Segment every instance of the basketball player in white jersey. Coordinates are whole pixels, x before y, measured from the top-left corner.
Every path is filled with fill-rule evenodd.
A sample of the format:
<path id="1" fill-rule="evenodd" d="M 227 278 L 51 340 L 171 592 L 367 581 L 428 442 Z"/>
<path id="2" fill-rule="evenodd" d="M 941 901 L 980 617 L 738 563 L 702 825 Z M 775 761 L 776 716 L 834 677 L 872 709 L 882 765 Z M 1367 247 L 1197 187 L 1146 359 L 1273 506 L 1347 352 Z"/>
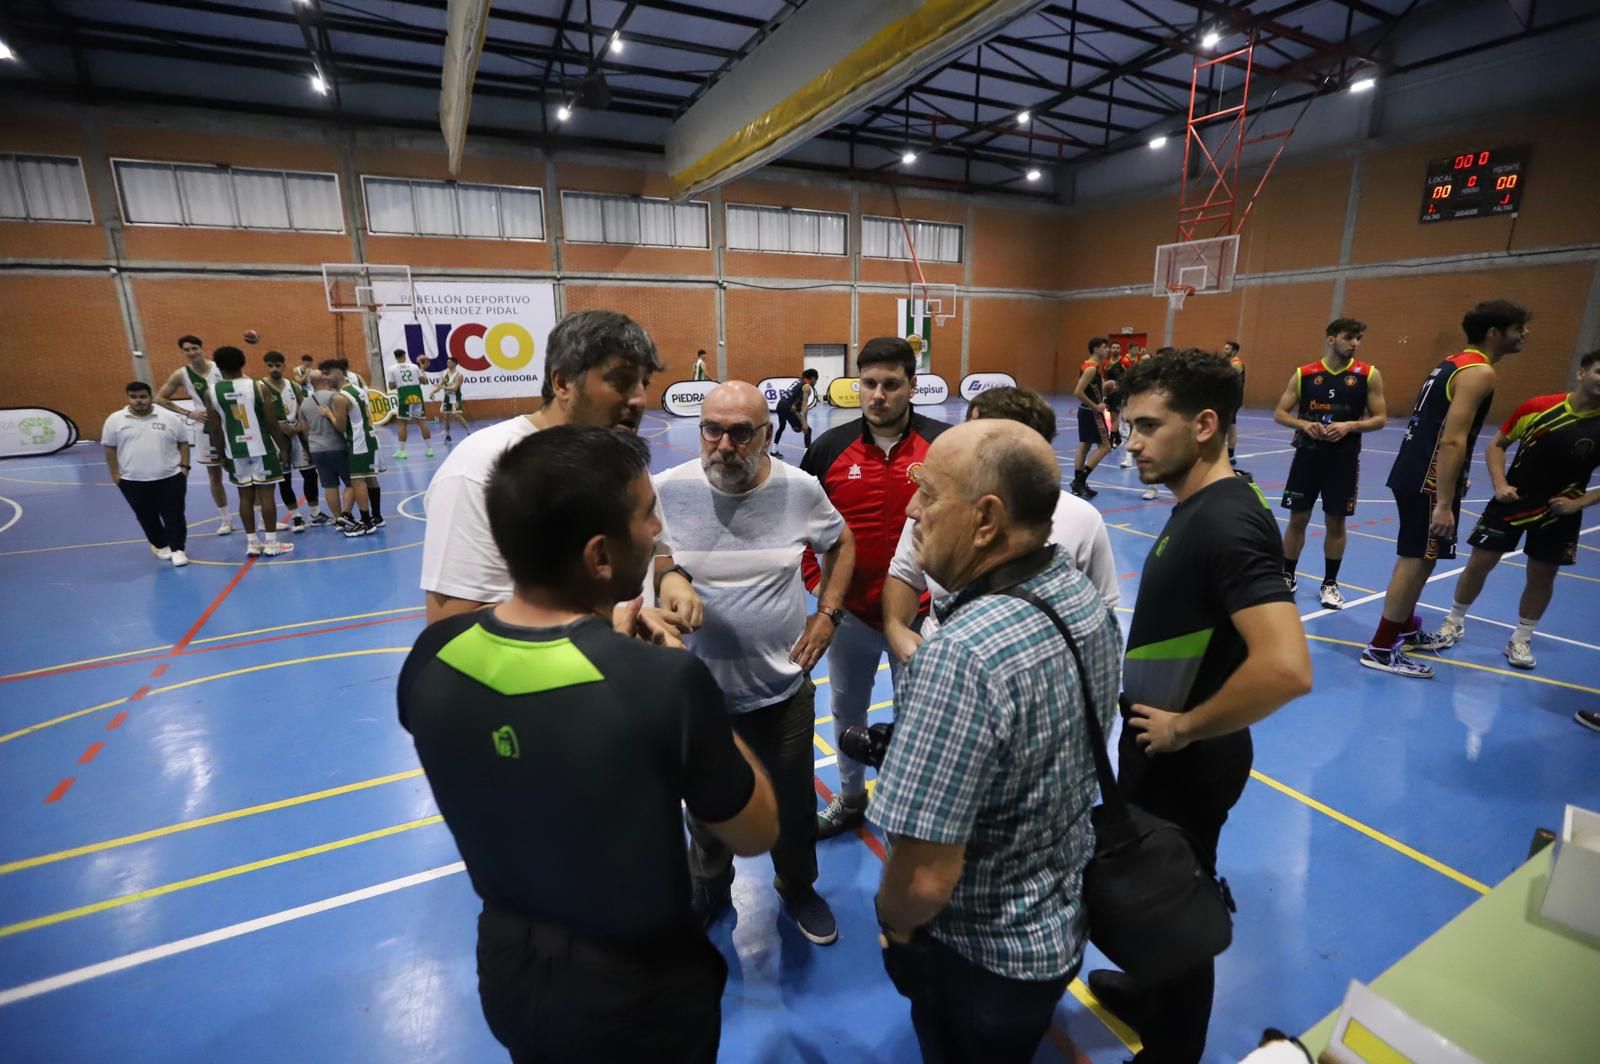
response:
<path id="1" fill-rule="evenodd" d="M 418 422 L 426 447 L 426 457 L 433 457 L 434 453 L 424 405 L 422 387 L 425 382 L 425 375 L 419 366 L 409 361 L 404 349 L 394 349 L 393 362 L 386 371 L 387 384 L 396 394 L 396 415 L 399 446 L 392 455 L 399 460 L 408 457 L 405 448 L 408 432 L 408 422 Z"/>
<path id="2" fill-rule="evenodd" d="M 333 394 L 329 403 L 316 405 L 309 413 L 326 418 L 344 438 L 348 455 L 353 502 L 358 513 L 353 519 L 346 513 L 341 532 L 350 538 L 372 534 L 379 526 L 376 505 L 371 496 L 377 485 L 376 470 L 377 442 L 360 392 L 350 382 L 341 360 L 326 360 L 318 366 Z"/>
<path id="3" fill-rule="evenodd" d="M 190 442 L 195 461 L 206 468 L 211 496 L 220 520 L 217 535 L 228 535 L 233 529 L 222 477 L 223 472 L 218 433 L 221 427 L 209 397 L 214 385 L 223 378 L 212 361 L 205 356 L 202 341 L 192 334 L 179 338 L 178 346 L 185 359 L 185 365 L 174 371 L 156 394 L 156 404 L 193 422 Z M 180 406 L 174 401 L 182 390 L 193 406 Z"/>
<path id="4" fill-rule="evenodd" d="M 306 434 L 306 422 L 302 408 L 308 393 L 302 384 L 284 376 L 285 356 L 279 351 L 269 351 L 262 357 L 269 374 L 260 382 L 268 389 L 267 397 L 273 400 L 274 411 L 290 443 L 284 479 L 279 483 L 279 491 L 291 529 L 296 533 L 304 532 L 308 521 L 301 515 L 298 500 L 292 486 L 293 471 L 298 470 L 302 473 L 304 496 L 311 510 L 311 525 L 331 524 L 332 518 L 322 513 L 317 470 L 313 462 Z"/>
<path id="5" fill-rule="evenodd" d="M 264 386 L 244 373 L 245 355 L 239 348 L 225 346 L 215 349 L 214 360 L 222 378 L 211 388 L 212 405 L 219 415 L 224 456 L 230 478 L 238 490 L 240 515 L 247 535 L 246 557 L 273 556 L 293 551 L 293 543 L 279 542 L 274 493 L 284 476 L 289 449 L 288 440 L 277 417 L 271 397 Z M 259 508 L 265 543 L 257 538 L 256 512 Z"/>
<path id="6" fill-rule="evenodd" d="M 440 398 L 440 419 L 444 428 L 446 442 L 451 442 L 450 422 L 453 417 L 460 422 L 464 435 L 471 433 L 470 425 L 466 417 L 461 393 L 464 375 L 454 356 L 449 356 L 445 371 L 438 379 L 428 398 Z"/>

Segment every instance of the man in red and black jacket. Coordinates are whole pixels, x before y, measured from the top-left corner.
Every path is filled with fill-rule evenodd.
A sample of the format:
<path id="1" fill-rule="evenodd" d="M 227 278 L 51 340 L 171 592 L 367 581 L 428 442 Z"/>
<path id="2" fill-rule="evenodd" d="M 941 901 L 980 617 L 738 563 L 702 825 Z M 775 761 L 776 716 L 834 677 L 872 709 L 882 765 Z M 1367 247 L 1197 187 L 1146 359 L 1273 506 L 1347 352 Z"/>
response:
<path id="1" fill-rule="evenodd" d="M 917 489 L 917 476 L 931 442 L 949 426 L 911 410 L 916 358 L 909 344 L 896 336 L 868 340 L 859 353 L 857 363 L 862 420 L 836 426 L 819 436 L 806 452 L 800 468 L 817 477 L 856 540 L 856 565 L 843 605 L 832 617 L 839 630 L 827 654 L 835 735 L 854 723 L 864 725 L 880 660 L 886 651 L 881 604 L 882 587 L 905 520 L 907 505 Z M 841 752 L 836 756 L 842 786 L 818 817 L 818 839 L 830 838 L 863 822 L 867 800 L 864 765 Z M 808 556 L 805 574 L 808 586 L 815 586 L 819 572 Z"/>

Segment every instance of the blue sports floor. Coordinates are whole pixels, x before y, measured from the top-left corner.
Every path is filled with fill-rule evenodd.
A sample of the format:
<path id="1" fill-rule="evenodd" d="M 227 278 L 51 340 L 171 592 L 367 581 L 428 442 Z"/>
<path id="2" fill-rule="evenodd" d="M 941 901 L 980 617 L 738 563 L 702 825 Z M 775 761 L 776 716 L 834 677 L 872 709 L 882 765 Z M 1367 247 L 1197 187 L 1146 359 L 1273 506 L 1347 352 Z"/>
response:
<path id="1" fill-rule="evenodd" d="M 318 528 L 296 537 L 293 555 L 245 563 L 243 536 L 214 537 L 215 518 L 197 522 L 185 571 L 153 560 L 93 445 L 50 458 L 0 463 L 0 571 L 5 621 L 0 663 L 0 1055 L 9 1061 L 502 1061 L 478 1011 L 473 960 L 475 900 L 394 713 L 393 680 L 420 626 L 421 493 L 434 466 L 414 444 L 384 479 L 385 531 L 355 542 Z M 1376 622 L 1392 559 L 1393 507 L 1382 484 L 1399 429 L 1367 438 L 1367 474 L 1343 572 L 1349 609 L 1318 613 L 1319 539 L 1308 541 L 1300 597 L 1316 670 L 1315 691 L 1256 729 L 1256 773 L 1222 838 L 1222 865 L 1239 903 L 1235 945 L 1221 960 L 1208 1061 L 1237 1061 L 1267 1025 L 1303 1031 L 1338 1004 L 1349 978 L 1371 979 L 1516 867 L 1536 826 L 1558 826 L 1564 802 L 1600 808 L 1600 739 L 1571 722 L 1575 709 L 1599 707 L 1600 513 L 1594 512 L 1577 567 L 1564 570 L 1535 646 L 1537 671 L 1510 671 L 1501 655 L 1524 575 L 1511 558 L 1492 576 L 1461 644 L 1427 683 L 1361 670 L 1354 659 Z M 722 1059 L 735 1062 L 904 1061 L 917 1058 L 906 1009 L 881 971 L 871 904 L 883 853 L 876 837 L 848 835 L 820 845 L 821 888 L 840 917 L 841 941 L 816 949 L 779 918 L 765 859 L 741 862 L 734 919 L 717 924 L 712 937 L 730 959 Z M 1142 503 L 1133 471 L 1114 468 L 1115 456 L 1095 477 L 1131 608 L 1144 556 L 1166 517 L 1170 498 Z M 1075 985 L 1038 1060 L 1072 1059 L 1066 1037 L 1096 1063 L 1129 1055 Z M 1241 419 L 1241 460 L 1274 500 L 1289 463 L 1288 434 L 1256 412 Z M 657 469 L 697 454 L 694 423 L 649 415 Z M 818 792 L 836 785 L 827 717 L 818 722 Z M 190 491 L 191 517 L 213 512 L 198 470 Z M 1431 583 L 1423 601 L 1447 608 L 1454 580 Z M 1466 509 L 1487 497 L 1481 461 Z M 889 712 L 889 675 L 880 674 L 877 713 Z M 822 407 L 818 424 L 856 416 Z M 1071 399 L 1057 402 L 1071 433 Z"/>

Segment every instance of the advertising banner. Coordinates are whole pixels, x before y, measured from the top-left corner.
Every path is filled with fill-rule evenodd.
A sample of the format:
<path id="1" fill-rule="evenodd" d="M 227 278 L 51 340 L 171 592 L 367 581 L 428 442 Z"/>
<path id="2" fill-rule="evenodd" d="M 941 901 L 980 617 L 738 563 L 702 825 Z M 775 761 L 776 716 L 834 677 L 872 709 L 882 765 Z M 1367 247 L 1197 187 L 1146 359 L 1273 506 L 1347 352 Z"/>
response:
<path id="1" fill-rule="evenodd" d="M 1017 383 L 1009 373 L 972 373 L 963 378 L 960 385 L 960 398 L 968 402 L 981 392 L 995 387 L 1016 387 Z"/>
<path id="2" fill-rule="evenodd" d="M 913 406 L 927 406 L 943 404 L 950 399 L 950 390 L 947 381 L 940 375 L 929 373 L 919 373 L 915 378 L 911 402 Z"/>
<path id="3" fill-rule="evenodd" d="M 445 282 L 418 281 L 414 284 L 415 306 L 379 312 L 378 324 L 383 365 L 391 364 L 393 350 L 404 349 L 411 360 L 425 355 L 424 370 L 431 374 L 443 373 L 448 356 L 454 356 L 464 375 L 463 395 L 468 398 L 505 398 L 538 396 L 541 390 L 547 337 L 556 324 L 554 286 L 548 283 L 455 281 Z"/>
<path id="4" fill-rule="evenodd" d="M 839 408 L 860 408 L 859 383 L 859 378 L 853 377 L 836 377 L 829 384 L 827 398 L 830 404 Z"/>
<path id="5" fill-rule="evenodd" d="M 927 304 L 925 300 L 897 299 L 898 334 L 910 344 L 917 360 L 917 373 L 921 375 L 928 372 L 931 366 L 931 344 L 933 332 L 933 318 L 926 312 Z"/>
<path id="6" fill-rule="evenodd" d="M 774 377 L 761 380 L 757 385 L 758 389 L 766 400 L 769 411 L 775 411 L 779 397 L 800 382 L 800 377 Z M 808 405 L 808 409 L 814 408 L 820 401 L 820 395 L 817 389 L 813 388 Z"/>
<path id="7" fill-rule="evenodd" d="M 665 412 L 680 417 L 699 417 L 702 405 L 707 395 L 720 383 L 712 380 L 704 381 L 680 381 L 668 386 L 662 395 L 662 407 Z"/>
<path id="8" fill-rule="evenodd" d="M 47 408 L 18 407 L 14 408 L 0 408 L 0 458 L 50 455 L 73 445 L 78 440 L 78 428 L 66 415 Z"/>

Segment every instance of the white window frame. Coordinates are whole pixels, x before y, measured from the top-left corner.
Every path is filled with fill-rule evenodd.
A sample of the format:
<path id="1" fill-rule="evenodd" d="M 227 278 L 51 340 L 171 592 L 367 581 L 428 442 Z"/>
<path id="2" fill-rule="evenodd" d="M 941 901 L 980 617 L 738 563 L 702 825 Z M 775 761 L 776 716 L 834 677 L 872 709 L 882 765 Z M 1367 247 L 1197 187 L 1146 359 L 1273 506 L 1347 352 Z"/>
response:
<path id="1" fill-rule="evenodd" d="M 268 167 L 241 166 L 184 160 L 150 159 L 117 156 L 109 159 L 116 193 L 119 216 L 126 226 L 216 231 L 259 232 L 278 232 L 317 235 L 342 235 L 348 230 L 339 175 L 335 172 Z M 289 228 L 278 227 L 198 225 L 186 222 L 142 222 L 129 219 L 120 179 L 120 163 L 151 166 L 203 168 L 214 167 L 230 174 L 236 171 L 277 174 L 285 178 L 290 174 L 333 179 L 335 196 L 339 209 L 339 229 L 293 228 L 293 211 L 289 201 L 287 180 L 282 181 L 285 203 L 285 212 L 291 223 Z M 235 221 L 239 218 L 237 191 L 229 182 L 233 195 Z M 182 185 L 174 179 L 182 206 Z"/>
<path id="2" fill-rule="evenodd" d="M 83 189 L 84 199 L 89 208 L 90 219 L 37 218 L 32 215 L 30 207 L 28 216 L 23 218 L 0 218 L 0 222 L 19 222 L 30 223 L 96 225 L 94 204 L 89 188 L 82 157 L 64 154 L 15 151 L 17 152 L 0 152 L 0 159 L 15 165 L 15 160 L 28 158 L 59 160 L 71 160 L 76 166 Z M 19 184 L 26 208 L 27 202 L 26 186 L 20 181 L 20 170 L 18 170 Z"/>
<path id="3" fill-rule="evenodd" d="M 743 253 L 803 255 L 815 257 L 846 258 L 850 257 L 849 234 L 849 213 L 845 212 L 780 206 L 775 204 L 747 203 L 725 203 L 725 234 L 727 230 L 727 211 L 733 208 L 748 208 L 760 210 L 781 210 L 788 215 L 803 214 L 837 217 L 844 221 L 844 249 L 838 252 L 824 251 L 782 251 L 762 249 L 736 248 L 729 245 L 727 250 Z"/>
<path id="4" fill-rule="evenodd" d="M 681 204 L 675 204 L 669 198 L 592 191 L 579 189 L 560 189 L 563 217 L 563 243 L 598 246 L 626 246 L 662 248 L 680 250 L 708 251 L 711 247 L 711 221 L 709 211 L 709 201 L 691 200 Z M 566 199 L 570 195 L 604 198 L 632 202 L 636 204 L 647 202 L 666 203 L 674 207 L 692 205 L 705 207 L 706 244 L 685 245 L 680 243 L 666 244 L 627 241 L 589 240 L 576 240 L 567 236 L 565 207 Z M 676 241 L 676 214 L 674 210 L 674 238 Z"/>
<path id="5" fill-rule="evenodd" d="M 492 240 L 500 242 L 547 243 L 549 232 L 545 190 L 539 186 L 522 186 L 487 182 L 446 180 L 419 178 L 400 175 L 362 174 L 360 178 L 362 190 L 362 206 L 366 232 L 373 236 L 430 239 Z M 454 203 L 457 234 L 443 234 L 421 233 L 416 227 L 415 199 L 413 194 L 413 232 L 401 232 L 373 229 L 367 193 L 367 181 L 372 180 L 428 185 L 450 186 Z M 461 209 L 458 188 L 462 185 L 481 188 L 507 189 L 518 192 L 531 192 L 538 195 L 540 230 L 543 235 L 538 237 L 504 236 L 491 236 L 461 233 Z"/>
<path id="6" fill-rule="evenodd" d="M 963 263 L 966 249 L 965 232 L 965 224 L 961 223 L 934 219 L 907 218 L 903 220 L 906 225 L 927 225 L 951 227 L 960 232 L 960 249 L 957 258 L 953 260 L 939 259 L 929 259 L 919 253 L 917 258 L 923 262 L 930 262 L 946 265 Z M 902 223 L 902 219 L 897 217 L 862 214 L 861 218 L 863 227 L 869 219 L 888 222 L 898 227 Z M 865 253 L 865 237 L 861 241 L 863 249 L 862 258 L 868 258 L 884 261 L 912 261 L 910 254 L 902 257 L 888 256 L 870 256 Z"/>

